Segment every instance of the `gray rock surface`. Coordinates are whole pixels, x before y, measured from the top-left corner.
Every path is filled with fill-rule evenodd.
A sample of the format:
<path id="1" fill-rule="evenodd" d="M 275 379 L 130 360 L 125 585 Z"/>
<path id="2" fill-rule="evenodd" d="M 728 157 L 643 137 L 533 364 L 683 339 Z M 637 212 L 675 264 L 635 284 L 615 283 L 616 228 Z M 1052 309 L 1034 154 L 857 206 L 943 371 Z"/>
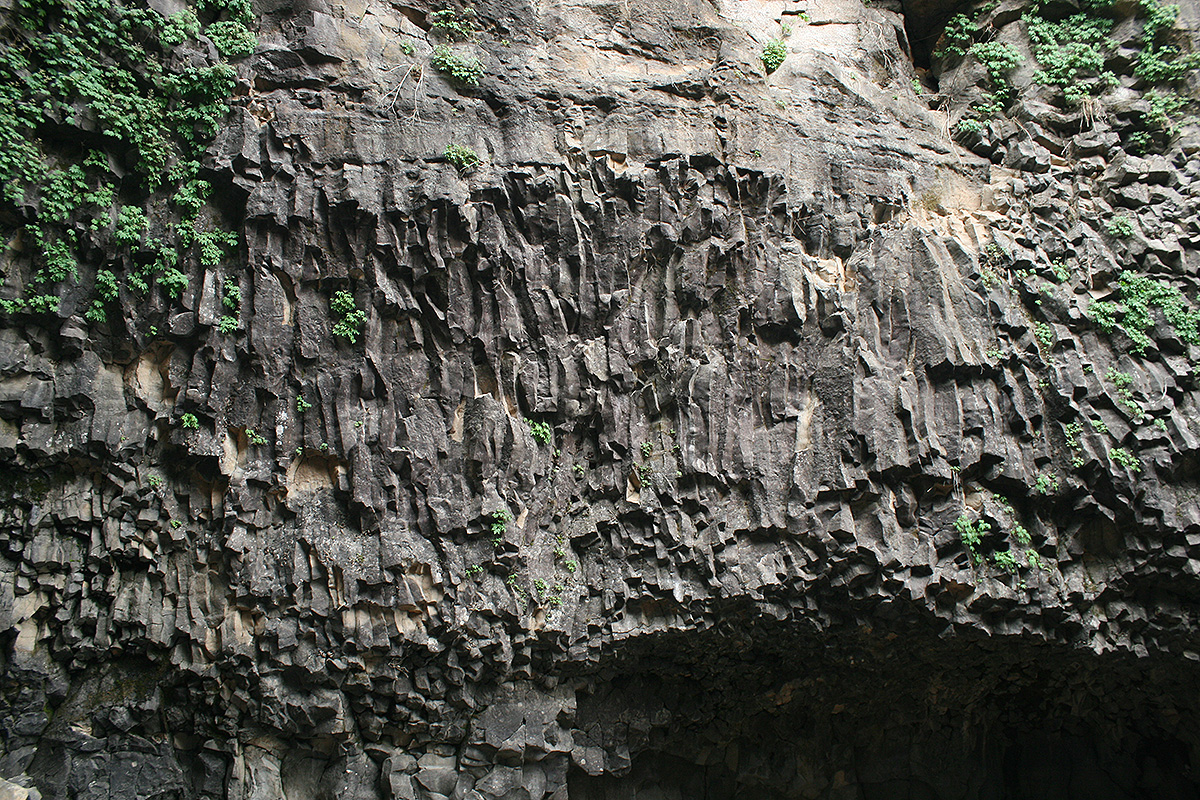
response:
<path id="1" fill-rule="evenodd" d="M 1145 157 L 1123 150 L 1128 119 L 1053 106 L 1021 68 L 1017 106 L 970 141 L 948 132 L 983 90 L 977 62 L 935 63 L 941 93 L 916 93 L 908 30 L 935 30 L 948 9 L 839 0 L 478 3 L 472 51 L 486 68 L 477 88 L 452 84 L 431 67 L 430 7 L 357 0 L 261 0 L 257 52 L 240 63 L 237 103 L 204 165 L 222 213 L 245 237 L 241 251 L 213 269 L 194 265 L 181 301 L 151 298 L 120 326 L 88 329 L 70 300 L 52 321 L 5 318 L 0 338 L 0 778 L 0 798 L 360 799 L 1197 797 L 1200 756 L 1200 430 L 1195 345 L 1159 313 L 1142 354 L 1124 331 L 1100 329 L 1090 304 L 1117 298 L 1121 268 L 1168 280 L 1194 306 L 1200 262 L 1200 132 L 1193 123 Z M 367 312 L 364 335 L 355 345 L 334 336 L 330 297 L 341 289 Z M 219 332 L 220 288 L 232 276 L 244 297 L 237 331 Z M 788 22 L 784 65 L 765 76 L 759 54 Z M 447 145 L 470 147 L 483 163 L 465 174 L 445 159 Z M 991 16 L 1013 42 L 1023 23 L 1003 4 Z M 1177 37 L 1192 42 L 1200 13 L 1187 3 Z M 959 532 L 985 521 L 976 563 Z M 1123 214 L 1134 232 L 1120 239 L 1106 225 Z M 539 443 L 531 423 L 548 423 L 552 441 Z"/>

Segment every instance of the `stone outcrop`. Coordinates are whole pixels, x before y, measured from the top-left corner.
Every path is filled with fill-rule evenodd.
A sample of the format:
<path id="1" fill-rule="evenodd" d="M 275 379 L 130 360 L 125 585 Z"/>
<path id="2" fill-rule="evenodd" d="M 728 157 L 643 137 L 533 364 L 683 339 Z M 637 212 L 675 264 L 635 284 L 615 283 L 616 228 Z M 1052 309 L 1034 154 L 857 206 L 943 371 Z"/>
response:
<path id="1" fill-rule="evenodd" d="M 239 62 L 236 103 L 203 165 L 216 214 L 243 236 L 239 251 L 211 269 L 194 264 L 179 301 L 153 295 L 107 326 L 83 321 L 85 294 L 67 287 L 56 315 L 8 315 L 0 332 L 0 774 L 0 798 L 404 799 L 1196 797 L 1200 759 L 1200 531 L 1197 343 L 1152 304 L 1150 329 L 1099 325 L 1092 303 L 1122 301 L 1122 269 L 1179 289 L 1189 310 L 1200 286 L 1200 128 L 1188 123 L 1136 155 L 1127 140 L 1149 107 L 1133 78 L 1111 91 L 1108 108 L 1064 106 L 1036 82 L 1018 6 L 1001 2 L 979 24 L 1026 49 L 1012 109 L 973 132 L 956 127 L 989 88 L 978 59 L 934 57 L 931 74 L 914 67 L 906 27 L 931 36 L 950 9 L 853 0 L 477 4 L 474 38 L 454 46 L 483 63 L 478 87 L 452 82 L 432 67 L 434 8 L 360 0 L 261 0 L 257 52 Z M 366 322 L 356 343 L 335 335 L 330 299 L 349 291 Z M 236 331 L 220 331 L 222 290 L 231 279 L 243 298 Z M 781 36 L 790 51 L 779 70 L 764 74 L 761 48 Z M 1195 4 L 1184 6 L 1175 35 L 1185 50 L 1200 22 Z M 446 158 L 448 145 L 470 148 L 481 162 L 463 170 Z M 1138 33 L 1131 8 L 1113 36 Z"/>

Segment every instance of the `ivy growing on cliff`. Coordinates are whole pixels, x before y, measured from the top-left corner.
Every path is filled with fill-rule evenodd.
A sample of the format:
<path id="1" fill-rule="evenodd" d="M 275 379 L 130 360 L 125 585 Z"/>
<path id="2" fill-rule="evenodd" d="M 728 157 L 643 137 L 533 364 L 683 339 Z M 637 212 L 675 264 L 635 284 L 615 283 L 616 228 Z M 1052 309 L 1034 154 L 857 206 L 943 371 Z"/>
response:
<path id="1" fill-rule="evenodd" d="M 1115 75 L 1105 69 L 1105 60 L 1114 45 L 1109 36 L 1115 20 L 1092 11 L 1085 11 L 1057 21 L 1052 21 L 1042 16 L 1041 5 L 1037 4 L 1023 16 L 1039 68 L 1033 79 L 1044 84 L 1062 88 L 1067 103 L 1078 104 L 1085 97 L 1099 94 L 1117 81 Z"/>
<path id="2" fill-rule="evenodd" d="M 1085 0 L 1079 12 L 1062 18 L 1053 18 L 1040 0 L 1032 4 L 1022 18 L 1031 41 L 1039 69 L 1033 78 L 1040 83 L 1061 88 L 1066 103 L 1080 105 L 1086 98 L 1098 96 L 1120 82 L 1117 75 L 1106 67 L 1117 46 L 1110 35 L 1115 24 L 1114 0 Z M 1135 13 L 1142 21 L 1138 49 L 1132 65 L 1132 75 L 1152 85 L 1166 85 L 1180 82 L 1200 66 L 1200 54 L 1182 52 L 1171 40 L 1170 33 L 1180 12 L 1178 6 L 1161 4 L 1155 0 L 1138 0 Z M 1168 131 L 1170 127 L 1167 115 L 1179 111 L 1183 103 L 1160 99 L 1154 111 L 1143 120 L 1148 127 Z M 1169 93 L 1153 93 L 1160 98 L 1168 97 Z"/>
<path id="3" fill-rule="evenodd" d="M 1092 302 L 1088 310 L 1091 317 L 1102 330 L 1111 333 L 1119 328 L 1125 332 L 1133 342 L 1133 353 L 1142 354 L 1153 342 L 1149 334 L 1154 325 L 1153 312 L 1156 308 L 1182 341 L 1194 345 L 1200 345 L 1200 311 L 1192 308 L 1179 288 L 1154 278 L 1127 271 L 1121 274 L 1118 280 L 1120 303 L 1105 301 Z"/>
<path id="4" fill-rule="evenodd" d="M 227 63 L 206 61 L 205 36 L 226 58 L 245 56 L 255 48 L 249 0 L 200 0 L 199 4 L 165 17 L 145 0 L 18 0 L 0 26 L 0 202 L 14 218 L 19 240 L 32 260 L 29 277 L 9 274 L 5 283 L 18 291 L 0 302 L 7 313 L 58 311 L 63 293 L 59 284 L 94 277 L 91 305 L 82 313 L 93 324 L 103 324 L 122 297 L 133 303 L 159 285 L 169 299 L 180 297 L 189 279 L 179 266 L 195 253 L 203 264 L 212 265 L 237 241 L 236 235 L 218 230 L 203 215 L 210 186 L 200 178 L 200 157 L 215 135 L 233 93 L 235 72 Z M 108 263 L 94 263 L 105 253 Z"/>

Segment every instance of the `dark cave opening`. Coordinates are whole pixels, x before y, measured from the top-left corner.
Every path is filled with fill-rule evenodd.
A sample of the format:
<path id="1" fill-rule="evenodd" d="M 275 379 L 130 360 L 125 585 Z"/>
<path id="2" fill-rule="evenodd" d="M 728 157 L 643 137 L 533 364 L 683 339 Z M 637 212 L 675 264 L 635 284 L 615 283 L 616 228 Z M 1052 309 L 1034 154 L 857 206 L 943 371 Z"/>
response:
<path id="1" fill-rule="evenodd" d="M 947 22 L 950 18 L 968 5 L 956 0 L 903 0 L 902 4 L 905 30 L 909 43 L 914 65 L 925 70 L 930 67 L 932 54 Z"/>
<path id="2" fill-rule="evenodd" d="M 782 745 L 766 759 L 750 758 L 736 752 L 749 745 L 737 742 L 715 760 L 701 765 L 670 753 L 649 751 L 636 756 L 626 774 L 592 776 L 575 766 L 568 776 L 571 800 L 732 800 L 749 797 L 772 800 L 824 797 L 850 797 L 865 800 L 1022 800 L 1027 797 L 1048 800 L 1189 800 L 1199 796 L 1184 745 L 1178 741 L 1111 739 L 1105 734 L 1011 731 L 995 734 L 1005 743 L 993 746 L 982 740 L 965 752 L 944 741 L 891 739 L 871 749 L 850 748 L 852 758 L 845 762 L 837 761 L 838 745 L 807 760 L 802 747 L 791 753 Z M 838 767 L 823 774 L 811 767 L 821 761 Z"/>
<path id="3" fill-rule="evenodd" d="M 1149 668 L 1121 657 L 1017 638 L 974 640 L 895 631 L 859 631 L 805 642 L 788 636 L 699 645 L 704 661 L 682 659 L 672 643 L 648 644 L 633 671 L 577 695 L 576 743 L 605 756 L 573 767 L 568 777 L 571 800 L 763 799 L 852 798 L 859 800 L 1120 800 L 1200 798 L 1200 774 L 1195 770 L 1200 741 L 1195 728 L 1196 677 L 1166 658 Z"/>

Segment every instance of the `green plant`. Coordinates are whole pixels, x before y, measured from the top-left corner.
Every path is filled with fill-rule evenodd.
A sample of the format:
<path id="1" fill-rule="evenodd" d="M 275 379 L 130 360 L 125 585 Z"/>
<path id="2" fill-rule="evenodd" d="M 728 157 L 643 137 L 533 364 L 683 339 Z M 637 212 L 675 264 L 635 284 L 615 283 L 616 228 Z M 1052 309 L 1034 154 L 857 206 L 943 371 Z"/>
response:
<path id="1" fill-rule="evenodd" d="M 1117 316 L 1120 310 L 1117 304 L 1109 301 L 1093 301 L 1088 308 L 1088 312 L 1099 327 L 1107 333 L 1113 332 L 1118 326 Z"/>
<path id="2" fill-rule="evenodd" d="M 1168 429 L 1165 420 L 1161 418 L 1156 418 L 1153 422 L 1153 427 L 1161 431 L 1162 432 L 1166 433 Z"/>
<path id="3" fill-rule="evenodd" d="M 302 414 L 312 407 L 312 404 L 305 400 L 304 395 L 297 395 L 297 411 Z"/>
<path id="4" fill-rule="evenodd" d="M 1020 524 L 1015 524 L 1012 529 L 1012 534 L 1019 544 L 1027 546 L 1031 543 L 1031 537 L 1028 531 Z"/>
<path id="5" fill-rule="evenodd" d="M 497 547 L 501 543 L 506 532 L 508 524 L 513 521 L 513 516 L 505 506 L 491 513 L 490 529 L 493 539 L 493 544 Z"/>
<path id="6" fill-rule="evenodd" d="M 1115 238 L 1127 238 L 1133 235 L 1134 229 L 1132 222 L 1127 217 L 1114 217 L 1106 222 L 1105 226 L 1107 233 Z"/>
<path id="7" fill-rule="evenodd" d="M 1141 462 L 1136 456 L 1125 449 L 1120 447 L 1114 447 L 1109 452 L 1110 458 L 1115 462 L 1127 468 L 1132 472 L 1137 473 L 1141 472 L 1142 468 Z"/>
<path id="8" fill-rule="evenodd" d="M 992 84 L 996 88 L 997 93 L 1010 94 L 1012 90 L 1008 78 L 1008 73 L 1020 65 L 1023 59 L 1018 50 L 1012 45 L 1005 43 L 992 41 L 973 44 L 968 52 L 982 63 Z"/>
<path id="9" fill-rule="evenodd" d="M 241 58 L 252 55 L 257 45 L 257 40 L 254 34 L 240 21 L 231 19 L 214 22 L 205 29 L 205 34 L 224 57 L 231 58 Z"/>
<path id="10" fill-rule="evenodd" d="M 993 554 L 993 560 L 996 565 L 1007 572 L 1015 574 L 1018 570 L 1017 562 L 1013 551 L 1009 550 L 999 551 Z"/>
<path id="11" fill-rule="evenodd" d="M 577 478 L 582 479 L 586 473 L 586 469 L 584 465 L 580 463 L 575 463 L 572 468 Z"/>
<path id="12" fill-rule="evenodd" d="M 1108 433 L 1109 429 L 1104 421 L 1098 419 L 1094 419 L 1089 421 L 1094 430 L 1099 433 Z"/>
<path id="13" fill-rule="evenodd" d="M 142 0 L 73 0 L 67 3 L 26 0 L 12 4 L 4 20 L 14 34 L 0 59 L 0 200 L 9 214 L 20 204 L 31 274 L 24 296 L 2 301 L 5 311 L 42 313 L 59 307 L 53 284 L 79 278 L 78 264 L 103 249 L 105 235 L 116 245 L 138 247 L 152 257 L 126 260 L 126 281 L 135 294 L 146 294 L 152 284 L 162 285 L 169 297 L 179 297 L 188 280 L 178 266 L 195 239 L 177 231 L 191 230 L 203 202 L 181 205 L 168 202 L 196 178 L 177 169 L 179 164 L 196 164 L 227 110 L 235 73 L 225 64 L 169 57 L 172 48 L 201 35 L 198 20 L 189 10 L 165 18 Z M 96 298 L 84 314 L 91 322 L 107 322 L 109 307 L 120 299 L 113 287 L 101 284 L 101 275 L 114 276 L 113 269 L 97 269 Z M 165 221 L 168 238 L 142 242 L 149 217 Z M 212 0 L 208 5 L 218 13 L 241 8 L 243 25 L 250 21 L 249 8 L 231 0 Z M 126 204 L 112 213 L 119 184 L 122 197 L 144 197 L 140 205 Z M 74 137 L 66 131 L 85 120 L 96 136 Z"/>
<path id="14" fill-rule="evenodd" d="M 473 86 L 477 86 L 483 74 L 483 67 L 480 61 L 473 56 L 457 53 L 445 45 L 438 45 L 434 50 L 430 60 L 433 67 L 460 83 Z"/>
<path id="15" fill-rule="evenodd" d="M 1042 348 L 1048 352 L 1056 340 L 1053 329 L 1046 323 L 1038 322 L 1033 324 L 1033 329 L 1036 337 Z"/>
<path id="16" fill-rule="evenodd" d="M 1154 325 L 1151 309 L 1159 309 L 1164 317 L 1181 339 L 1190 344 L 1200 344 L 1200 312 L 1191 308 L 1179 289 L 1161 281 L 1124 270 L 1117 281 L 1124 312 L 1121 327 L 1134 343 L 1134 353 L 1142 353 L 1153 343 L 1147 333 Z M 1093 303 L 1089 310 L 1093 310 L 1097 303 Z"/>
<path id="17" fill-rule="evenodd" d="M 157 475 L 151 475 L 147 477 L 147 485 L 156 490 L 160 489 L 164 484 L 163 479 Z"/>
<path id="18" fill-rule="evenodd" d="M 481 162 L 476 153 L 466 147 L 455 144 L 448 144 L 445 150 L 444 156 L 448 162 L 455 166 L 460 173 L 464 173 L 469 171 L 480 164 Z"/>
<path id="19" fill-rule="evenodd" d="M 1064 431 L 1066 443 L 1069 448 L 1075 449 L 1080 446 L 1079 437 L 1083 431 L 1082 423 L 1075 421 L 1065 426 Z"/>
<path id="20" fill-rule="evenodd" d="M 1038 475 L 1035 484 L 1035 489 L 1039 494 L 1046 495 L 1054 493 L 1058 491 L 1060 487 L 1059 481 L 1056 477 L 1043 473 Z"/>
<path id="21" fill-rule="evenodd" d="M 950 18 L 942 32 L 941 43 L 933 52 L 934 58 L 960 58 L 965 56 L 979 32 L 978 25 L 965 14 L 959 13 Z"/>
<path id="22" fill-rule="evenodd" d="M 1134 398 L 1132 386 L 1132 377 L 1127 373 L 1118 371 L 1111 366 L 1106 373 L 1106 377 L 1112 382 L 1118 393 L 1118 403 L 1129 411 L 1135 421 L 1140 422 L 1144 416 L 1144 411 Z"/>
<path id="23" fill-rule="evenodd" d="M 653 451 L 653 446 L 651 442 L 647 441 L 642 443 L 640 447 L 643 458 L 649 459 Z"/>
<path id="24" fill-rule="evenodd" d="M 241 290 L 236 281 L 231 277 L 227 277 L 223 284 L 223 289 L 222 304 L 231 311 L 236 312 L 240 309 L 240 306 L 242 297 Z"/>
<path id="25" fill-rule="evenodd" d="M 474 11 L 468 8 L 461 17 L 455 10 L 447 9 L 434 12 L 429 17 L 432 30 L 451 39 L 458 40 L 467 40 L 474 36 L 475 31 L 472 19 Z"/>
<path id="26" fill-rule="evenodd" d="M 356 343 L 365 323 L 366 315 L 364 311 L 358 308 L 352 295 L 348 291 L 338 290 L 334 295 L 330 303 L 331 311 L 340 317 L 333 326 L 333 335 L 346 339 L 352 344 Z"/>
<path id="27" fill-rule="evenodd" d="M 1115 76 L 1104 69 L 1106 56 L 1115 47 L 1109 36 L 1114 20 L 1090 11 L 1084 11 L 1062 19 L 1051 20 L 1041 16 L 1041 3 L 1036 3 L 1022 16 L 1033 47 L 1034 56 L 1040 68 L 1034 75 L 1034 80 L 1040 83 L 1061 88 L 1068 103 L 1077 104 L 1085 97 L 1099 94 L 1115 82 Z"/>
<path id="28" fill-rule="evenodd" d="M 259 434 L 252 428 L 247 428 L 245 432 L 250 445 L 261 446 L 268 444 L 268 441 L 266 437 Z"/>
<path id="29" fill-rule="evenodd" d="M 1174 83 L 1182 80 L 1200 65 L 1200 54 L 1194 53 L 1182 54 L 1176 46 L 1170 42 L 1168 34 L 1174 25 L 1179 13 L 1179 5 L 1161 5 L 1155 0 L 1140 0 L 1138 6 L 1140 12 L 1145 15 L 1141 38 L 1142 47 L 1137 53 L 1134 69 L 1135 75 L 1151 83 Z"/>
<path id="30" fill-rule="evenodd" d="M 410 41 L 405 41 L 400 44 L 400 48 L 403 54 L 407 56 L 412 56 L 415 52 L 415 46 Z"/>
<path id="31" fill-rule="evenodd" d="M 1038 568 L 1044 571 L 1050 571 L 1050 567 L 1039 555 L 1035 550 L 1027 550 L 1025 554 L 1028 566 L 1031 568 Z"/>
<path id="32" fill-rule="evenodd" d="M 524 605 L 527 601 L 528 597 L 526 591 L 519 585 L 519 576 L 515 573 L 508 576 L 505 582 L 520 602 Z"/>
<path id="33" fill-rule="evenodd" d="M 569 573 L 573 574 L 577 571 L 578 567 L 578 562 L 573 559 L 568 559 L 563 562 L 563 566 Z"/>
<path id="34" fill-rule="evenodd" d="M 170 521 L 170 527 L 177 530 L 182 528 L 183 524 L 181 520 L 175 519 Z"/>
<path id="35" fill-rule="evenodd" d="M 982 520 L 972 522 L 964 513 L 955 521 L 955 527 L 959 534 L 960 539 L 970 553 L 973 560 L 976 564 L 982 564 L 984 559 L 979 549 L 985 534 L 991 530 L 990 524 Z"/>
<path id="36" fill-rule="evenodd" d="M 222 316 L 218 321 L 218 330 L 223 334 L 229 334 L 237 329 L 242 299 L 241 289 L 234 277 L 226 277 L 223 283 L 223 293 L 221 299 L 222 305 L 230 312 Z"/>
<path id="37" fill-rule="evenodd" d="M 766 45 L 761 54 L 761 60 L 768 74 L 772 73 L 778 69 L 786 58 L 788 52 L 785 43 L 781 40 L 774 40 Z"/>
<path id="38" fill-rule="evenodd" d="M 553 440 L 553 430 L 549 423 L 542 421 L 539 423 L 527 418 L 524 420 L 529 427 L 532 436 L 537 443 L 543 445 L 550 444 Z"/>
<path id="39" fill-rule="evenodd" d="M 985 123 L 980 119 L 973 117 L 966 117 L 958 121 L 956 126 L 956 130 L 960 135 L 973 136 L 981 134 L 985 127 Z"/>
<path id="40" fill-rule="evenodd" d="M 198 429 L 199 426 L 198 419 L 193 413 L 183 413 L 180 417 L 180 425 L 182 429 L 189 430 Z"/>
<path id="41" fill-rule="evenodd" d="M 482 565 L 478 564 L 472 564 L 466 568 L 465 573 L 468 577 L 471 577 L 482 573 L 484 569 Z"/>

